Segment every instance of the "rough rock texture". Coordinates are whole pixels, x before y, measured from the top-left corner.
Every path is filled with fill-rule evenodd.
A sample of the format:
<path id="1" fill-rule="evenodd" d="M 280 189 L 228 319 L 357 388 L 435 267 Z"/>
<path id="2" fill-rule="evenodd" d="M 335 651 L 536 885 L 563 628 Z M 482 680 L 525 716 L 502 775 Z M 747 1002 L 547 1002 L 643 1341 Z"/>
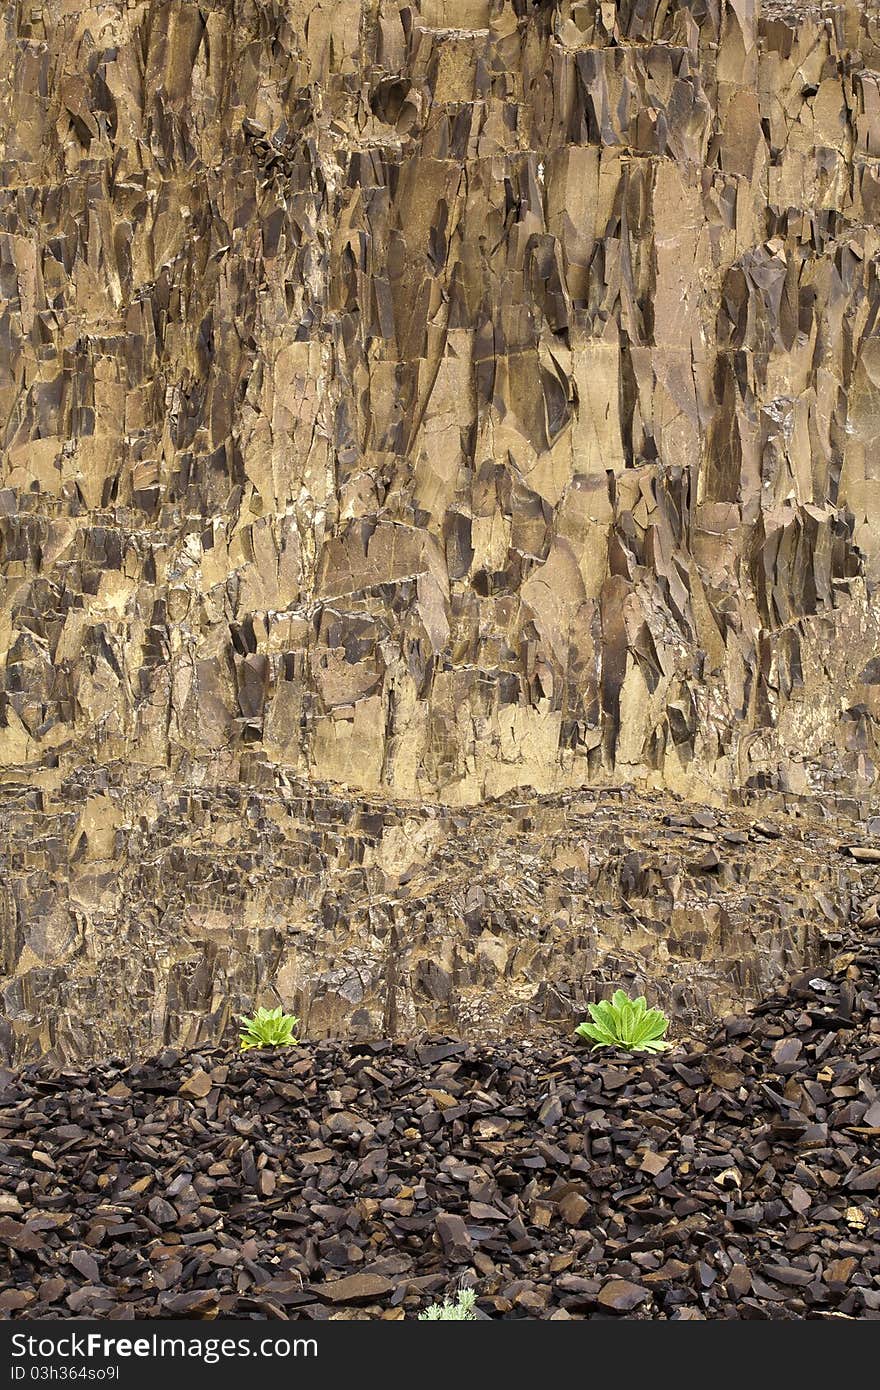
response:
<path id="1" fill-rule="evenodd" d="M 0 56 L 0 769 L 7 874 L 0 885 L 8 1012 L 16 1036 L 124 1042 L 122 1016 L 104 1027 L 104 995 L 132 994 L 131 1036 L 179 1041 L 184 1021 L 288 968 L 275 921 L 323 921 L 298 958 L 338 972 L 339 1002 L 314 1013 L 316 1032 L 359 1010 L 394 1021 L 392 992 L 376 978 L 421 951 L 418 915 L 362 900 L 348 927 L 324 902 L 360 889 L 343 794 L 336 828 L 308 824 L 274 881 L 272 856 L 289 820 L 285 786 L 298 778 L 362 791 L 389 832 L 453 824 L 419 802 L 462 806 L 511 792 L 631 782 L 718 803 L 740 789 L 863 803 L 877 794 L 880 507 L 880 21 L 868 5 L 774 5 L 763 14 L 747 0 L 608 4 L 585 0 L 209 0 L 81 5 L 5 4 Z M 423 992 L 464 1027 L 467 1001 L 445 996 L 446 955 Z M 204 950 L 219 896 L 236 901 L 236 931 Z M 349 953 L 373 955 L 365 985 L 350 985 Z M 242 806 L 283 823 L 259 836 L 238 815 Z M 533 982 L 533 959 L 511 966 L 521 1001 Z M 613 928 L 598 950 L 643 950 Z M 415 995 L 399 1006 L 401 1026 L 419 1014 Z M 210 861 L 221 824 L 229 852 Z"/>
<path id="2" fill-rule="evenodd" d="M 847 933 L 843 958 L 822 977 L 803 976 L 748 1017 L 731 1019 L 703 1046 L 680 1046 L 656 1059 L 590 1055 L 557 1047 L 483 1046 L 429 1039 L 409 1046 L 324 1044 L 269 1053 L 168 1052 L 137 1066 L 0 1073 L 0 1316 L 28 1318 L 405 1317 L 463 1280 L 477 1288 L 480 1315 L 507 1318 L 880 1318 L 880 938 L 875 929 Z"/>
<path id="3" fill-rule="evenodd" d="M 798 791 L 874 783 L 877 615 L 865 595 L 880 571 L 874 455 L 880 433 L 878 24 L 853 5 L 757 20 L 748 1 L 659 5 L 472 0 L 108 4 L 92 10 L 51 1 L 7 6 L 2 58 L 2 471 L 4 760 L 32 768 L 113 758 L 195 780 L 236 777 L 247 748 L 290 769 L 359 786 L 470 801 L 526 782 L 543 789 L 626 772 L 677 787 L 729 788 L 759 777 Z"/>
<path id="4" fill-rule="evenodd" d="M 521 796 L 467 808 L 395 804 L 302 785 L 261 791 L 236 784 L 169 795 L 167 783 L 145 784 L 135 793 L 123 774 L 123 786 L 69 780 L 56 801 L 25 787 L 8 800 L 9 867 L 0 889 L 0 942 L 7 971 L 0 1044 L 9 1058 L 136 1056 L 165 1041 L 192 1045 L 234 1035 L 231 1015 L 260 1002 L 280 1000 L 299 1015 L 304 1036 L 407 1037 L 428 1029 L 484 1039 L 565 1034 L 585 1013 L 585 1003 L 621 983 L 644 988 L 682 1024 L 695 1028 L 763 995 L 795 972 L 833 957 L 850 922 L 875 910 L 880 839 L 880 818 L 847 827 L 792 814 L 758 817 L 748 808 L 713 811 L 620 789 Z"/>

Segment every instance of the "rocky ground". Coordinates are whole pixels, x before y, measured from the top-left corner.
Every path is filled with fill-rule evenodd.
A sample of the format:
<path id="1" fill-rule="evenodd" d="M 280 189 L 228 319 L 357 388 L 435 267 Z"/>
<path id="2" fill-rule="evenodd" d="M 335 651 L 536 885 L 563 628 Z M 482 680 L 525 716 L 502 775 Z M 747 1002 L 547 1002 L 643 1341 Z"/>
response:
<path id="1" fill-rule="evenodd" d="M 0 1243 L 5 1255 L 0 1308 L 7 1318 L 404 1318 L 464 1281 L 477 1287 L 480 1315 L 491 1318 L 880 1318 L 880 922 L 871 903 L 823 974 L 804 973 L 746 1017 L 728 1018 L 706 1042 L 686 1042 L 657 1059 L 590 1054 L 578 1044 L 485 1046 L 432 1038 L 408 1045 L 319 1043 L 281 1052 L 169 1051 L 133 1067 L 114 1063 L 79 1071 L 36 1068 L 2 1073 Z"/>

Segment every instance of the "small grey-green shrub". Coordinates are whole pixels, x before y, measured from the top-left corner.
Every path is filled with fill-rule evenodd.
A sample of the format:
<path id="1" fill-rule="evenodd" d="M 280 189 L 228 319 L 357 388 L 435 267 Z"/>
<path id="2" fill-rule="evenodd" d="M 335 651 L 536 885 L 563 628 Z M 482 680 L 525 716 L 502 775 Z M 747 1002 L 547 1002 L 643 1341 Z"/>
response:
<path id="1" fill-rule="evenodd" d="M 464 1288 L 459 1291 L 455 1301 L 446 1300 L 442 1303 L 433 1304 L 419 1314 L 419 1320 L 475 1320 L 474 1306 L 476 1301 L 476 1295 L 474 1289 Z"/>

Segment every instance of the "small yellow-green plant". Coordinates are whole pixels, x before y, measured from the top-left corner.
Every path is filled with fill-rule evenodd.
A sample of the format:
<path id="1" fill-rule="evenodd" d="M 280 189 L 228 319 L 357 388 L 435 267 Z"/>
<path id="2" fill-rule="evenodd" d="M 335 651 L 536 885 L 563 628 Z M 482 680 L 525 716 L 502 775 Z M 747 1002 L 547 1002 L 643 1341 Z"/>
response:
<path id="1" fill-rule="evenodd" d="M 575 1031 L 579 1036 L 594 1041 L 593 1051 L 603 1047 L 617 1047 L 633 1052 L 661 1052 L 671 1045 L 662 1039 L 670 1023 L 666 1016 L 660 1009 L 648 1009 L 644 995 L 631 1000 L 623 990 L 616 990 L 611 999 L 587 1006 L 593 1021 L 580 1024 Z"/>
<path id="2" fill-rule="evenodd" d="M 258 1008 L 253 1017 L 239 1016 L 241 1022 L 244 1026 L 240 1034 L 241 1051 L 257 1047 L 284 1046 L 296 1045 L 299 1041 L 294 1034 L 298 1020 L 294 1015 L 285 1015 L 279 1006 L 271 1011 L 263 1007 Z"/>
<path id="3" fill-rule="evenodd" d="M 447 1299 L 442 1303 L 434 1303 L 419 1314 L 419 1320 L 475 1320 L 476 1316 L 473 1310 L 476 1299 L 475 1290 L 467 1288 L 461 1288 L 454 1302 Z"/>

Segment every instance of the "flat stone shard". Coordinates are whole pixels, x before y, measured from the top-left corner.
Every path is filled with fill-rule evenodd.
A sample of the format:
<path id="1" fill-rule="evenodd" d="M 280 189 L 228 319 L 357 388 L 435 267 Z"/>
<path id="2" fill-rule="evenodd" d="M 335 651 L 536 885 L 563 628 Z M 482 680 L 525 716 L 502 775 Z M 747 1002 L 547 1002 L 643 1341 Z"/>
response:
<path id="1" fill-rule="evenodd" d="M 601 1288 L 598 1294 L 598 1303 L 603 1307 L 617 1312 L 626 1313 L 630 1312 L 640 1304 L 650 1297 L 650 1291 L 641 1286 L 622 1279 L 612 1279 Z"/>
<path id="2" fill-rule="evenodd" d="M 315 1286 L 315 1291 L 321 1299 L 336 1304 L 357 1303 L 367 1301 L 371 1301 L 391 1293 L 394 1288 L 393 1282 L 378 1275 L 358 1273 Z"/>
<path id="3" fill-rule="evenodd" d="M 465 1223 L 461 1216 L 444 1212 L 438 1215 L 436 1221 L 436 1232 L 445 1255 L 451 1262 L 464 1262 L 469 1260 L 472 1254 L 472 1242 Z"/>
<path id="4" fill-rule="evenodd" d="M 210 1076 L 201 1069 L 197 1069 L 193 1074 L 185 1079 L 178 1090 L 181 1095 L 197 1098 L 205 1098 L 212 1089 L 213 1083 Z"/>
<path id="5" fill-rule="evenodd" d="M 597 0 L 12 5 L 0 38 L 0 1052 L 13 1059 L 126 1055 L 169 1041 L 189 1047 L 225 1033 L 233 1012 L 276 994 L 294 1004 L 311 1034 L 526 1033 L 570 1021 L 576 988 L 647 979 L 674 1015 L 693 1021 L 771 987 L 815 954 L 811 933 L 834 930 L 844 899 L 876 863 L 880 633 L 879 43 L 870 5 L 610 5 Z M 630 825 L 614 846 L 549 828 L 582 787 L 629 787 L 703 803 L 709 838 L 643 849 Z M 748 855 L 781 807 L 850 821 L 836 842 L 856 846 L 825 875 L 810 850 L 802 867 L 789 839 L 751 878 L 734 841 L 713 838 L 715 809 L 733 800 L 756 815 L 716 829 L 749 835 Z M 520 856 L 508 863 L 470 808 L 485 802 Z M 802 894 L 824 894 L 820 925 L 799 920 Z M 443 847 L 474 846 L 456 876 Z M 542 837 L 553 835 L 559 862 L 541 859 Z"/>

